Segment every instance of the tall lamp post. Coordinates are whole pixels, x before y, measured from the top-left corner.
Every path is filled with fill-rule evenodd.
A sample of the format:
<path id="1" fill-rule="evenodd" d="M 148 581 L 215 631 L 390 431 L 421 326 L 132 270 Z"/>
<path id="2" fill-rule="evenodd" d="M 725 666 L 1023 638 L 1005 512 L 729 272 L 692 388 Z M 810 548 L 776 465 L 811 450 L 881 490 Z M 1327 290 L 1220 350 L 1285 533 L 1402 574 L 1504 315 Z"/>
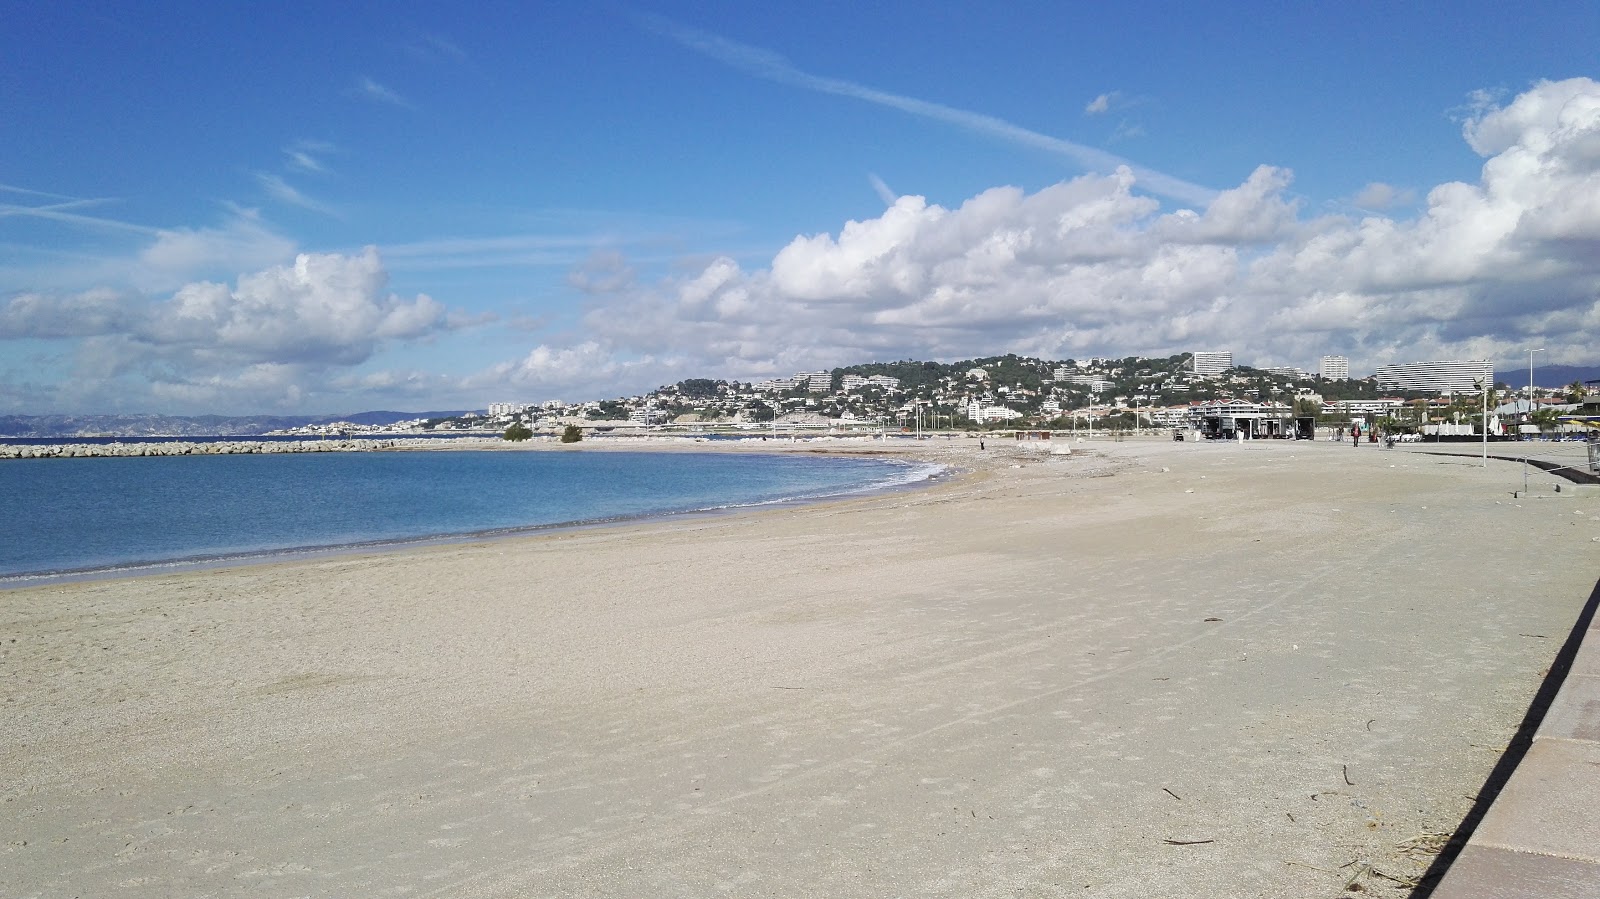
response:
<path id="1" fill-rule="evenodd" d="M 1486 469 L 1487 463 L 1488 430 L 1489 426 L 1488 405 L 1491 377 L 1485 377 L 1482 384 L 1483 388 L 1483 406 L 1482 421 L 1483 445 L 1482 467 Z"/>
<path id="2" fill-rule="evenodd" d="M 1531 420 L 1533 408 L 1534 386 L 1533 373 L 1534 367 L 1533 354 L 1544 350 L 1546 348 L 1529 348 L 1529 377 L 1528 400 L 1528 420 Z M 1528 489 L 1528 451 L 1524 449 L 1524 483 L 1523 492 L 1525 496 Z"/>

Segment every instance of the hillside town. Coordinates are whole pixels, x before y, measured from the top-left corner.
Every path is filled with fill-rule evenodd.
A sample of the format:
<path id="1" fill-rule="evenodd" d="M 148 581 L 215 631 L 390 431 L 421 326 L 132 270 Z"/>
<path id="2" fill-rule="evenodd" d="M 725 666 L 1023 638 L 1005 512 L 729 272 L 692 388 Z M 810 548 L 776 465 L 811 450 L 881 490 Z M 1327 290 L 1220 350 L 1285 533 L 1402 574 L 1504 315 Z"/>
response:
<path id="1" fill-rule="evenodd" d="M 1486 362 L 1439 362 L 1389 366 L 1368 377 L 1351 379 L 1344 357 L 1326 356 L 1316 374 L 1295 368 L 1258 369 L 1234 364 L 1229 352 L 1195 352 L 1165 357 L 1050 361 L 1011 354 L 951 363 L 908 361 L 855 365 L 751 382 L 691 378 L 638 396 L 592 401 L 494 402 L 484 412 L 363 427 L 340 422 L 295 430 L 300 433 L 500 432 L 514 427 L 536 433 L 557 433 L 571 425 L 587 431 L 678 430 L 699 433 L 754 431 L 781 433 L 1021 429 L 1071 430 L 1196 429 L 1216 431 L 1205 436 L 1287 436 L 1295 419 L 1331 429 L 1358 423 L 1396 433 L 1472 434 L 1488 408 L 1491 434 L 1561 429 L 1561 418 L 1600 410 L 1600 392 L 1593 383 L 1533 392 L 1532 398 L 1493 379 L 1492 368 Z"/>

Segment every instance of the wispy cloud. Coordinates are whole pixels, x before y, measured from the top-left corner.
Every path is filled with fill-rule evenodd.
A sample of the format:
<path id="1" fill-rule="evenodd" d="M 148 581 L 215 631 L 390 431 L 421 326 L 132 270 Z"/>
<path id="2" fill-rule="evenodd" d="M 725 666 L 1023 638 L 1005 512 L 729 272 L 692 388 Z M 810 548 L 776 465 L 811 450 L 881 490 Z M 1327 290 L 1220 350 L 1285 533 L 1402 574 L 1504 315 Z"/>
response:
<path id="1" fill-rule="evenodd" d="M 659 16 L 644 14 L 639 19 L 648 28 L 695 51 L 757 77 L 816 92 L 847 97 L 898 110 L 922 118 L 939 121 L 986 136 L 1064 157 L 1088 171 L 1109 172 L 1126 165 L 1134 174 L 1140 185 L 1154 193 L 1203 207 L 1216 198 L 1218 192 L 1136 164 L 1108 152 L 1027 129 L 996 117 L 880 90 L 841 79 L 815 75 L 799 69 L 779 54 L 686 26 Z"/>
<path id="2" fill-rule="evenodd" d="M 80 199 L 72 196 L 42 191 L 6 184 L 0 182 L 0 192 L 7 192 L 48 199 L 53 199 L 70 201 Z"/>
<path id="3" fill-rule="evenodd" d="M 413 108 L 412 104 L 405 98 L 393 90 L 367 76 L 362 76 L 358 81 L 354 89 L 355 95 L 362 98 L 402 108 L 409 109 Z"/>
<path id="4" fill-rule="evenodd" d="M 874 190 L 886 206 L 892 206 L 898 200 L 898 196 L 881 177 L 874 173 L 868 173 L 869 181 Z"/>
<path id="5" fill-rule="evenodd" d="M 281 202 L 333 217 L 337 217 L 335 211 L 327 205 L 308 196 L 298 189 L 288 183 L 280 176 L 270 173 L 254 172 L 257 180 L 270 196 Z"/>
<path id="6" fill-rule="evenodd" d="M 400 45 L 401 50 L 421 60 L 429 60 L 445 58 L 459 62 L 466 61 L 468 57 L 465 51 L 453 41 L 440 35 L 431 33 L 420 33 L 412 40 Z"/>
<path id="7" fill-rule="evenodd" d="M 330 171 L 323 158 L 338 149 L 332 144 L 324 141 L 310 140 L 299 140 L 287 147 L 283 151 L 289 167 L 298 171 L 316 174 L 326 174 Z"/>
<path id="8" fill-rule="evenodd" d="M 1096 115 L 1103 114 L 1109 111 L 1112 105 L 1120 96 L 1120 90 L 1100 94 L 1087 104 L 1084 111 L 1085 115 Z"/>
<path id="9" fill-rule="evenodd" d="M 109 197 L 88 199 L 67 199 L 62 202 L 40 205 L 29 205 L 0 203 L 0 218 L 11 217 L 35 218 L 95 229 L 118 231 L 149 235 L 159 234 L 158 228 L 97 216 L 87 215 L 74 211 L 113 202 Z M 13 188 L 13 192 L 41 196 L 58 196 Z"/>

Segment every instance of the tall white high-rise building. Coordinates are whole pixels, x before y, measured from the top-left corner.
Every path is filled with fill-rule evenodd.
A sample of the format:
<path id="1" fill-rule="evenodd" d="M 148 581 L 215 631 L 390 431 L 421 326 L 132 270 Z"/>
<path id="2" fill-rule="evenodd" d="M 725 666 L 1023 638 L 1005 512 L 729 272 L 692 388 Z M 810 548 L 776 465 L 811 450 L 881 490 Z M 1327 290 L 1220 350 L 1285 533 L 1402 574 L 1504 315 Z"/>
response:
<path id="1" fill-rule="evenodd" d="M 1194 352 L 1192 364 L 1194 374 L 1198 377 L 1207 377 L 1221 374 L 1233 367 L 1231 351 L 1216 351 L 1214 352 Z"/>
<path id="2" fill-rule="evenodd" d="M 1332 380 L 1345 380 L 1349 378 L 1349 363 L 1347 357 L 1340 355 L 1323 355 L 1321 359 L 1320 374 L 1322 378 Z"/>

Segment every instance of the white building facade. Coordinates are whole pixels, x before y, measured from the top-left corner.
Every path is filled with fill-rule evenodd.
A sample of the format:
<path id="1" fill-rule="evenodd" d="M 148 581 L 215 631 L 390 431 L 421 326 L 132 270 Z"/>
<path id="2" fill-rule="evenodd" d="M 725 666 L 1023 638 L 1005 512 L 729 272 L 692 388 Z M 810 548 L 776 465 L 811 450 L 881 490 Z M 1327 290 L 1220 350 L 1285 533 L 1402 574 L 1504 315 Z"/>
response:
<path id="1" fill-rule="evenodd" d="M 1349 376 L 1349 363 L 1347 357 L 1340 355 L 1323 355 L 1320 361 L 1320 375 L 1323 379 L 1334 380 L 1347 380 Z"/>
<path id="2" fill-rule="evenodd" d="M 1428 391 L 1444 394 L 1482 391 L 1482 385 L 1494 383 L 1493 363 L 1486 360 L 1445 360 L 1379 366 L 1374 374 L 1380 389 Z"/>
<path id="3" fill-rule="evenodd" d="M 1210 377 L 1220 375 L 1233 367 L 1232 351 L 1213 351 L 1211 352 L 1193 352 L 1192 357 L 1192 365 L 1194 374 L 1198 377 Z"/>

